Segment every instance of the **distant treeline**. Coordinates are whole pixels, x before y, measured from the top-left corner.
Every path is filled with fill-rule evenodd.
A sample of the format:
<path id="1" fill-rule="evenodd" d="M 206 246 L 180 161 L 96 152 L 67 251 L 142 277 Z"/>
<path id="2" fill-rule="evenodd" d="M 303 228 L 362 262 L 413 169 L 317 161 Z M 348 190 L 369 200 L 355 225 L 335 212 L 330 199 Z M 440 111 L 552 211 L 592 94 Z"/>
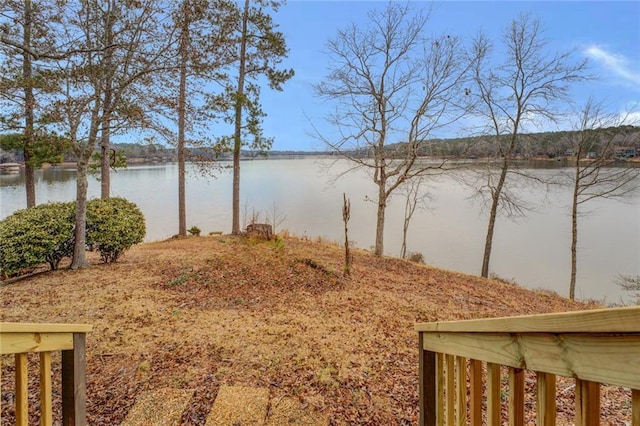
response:
<path id="1" fill-rule="evenodd" d="M 112 151 L 125 158 L 129 164 L 142 163 L 160 163 L 177 161 L 177 150 L 173 147 L 150 143 L 111 143 Z M 20 137 L 17 135 L 0 135 L 0 163 L 15 162 L 24 163 L 24 154 L 21 145 L 14 142 Z M 328 155 L 326 152 L 316 151 L 297 151 L 291 150 L 262 152 L 242 150 L 241 157 L 247 159 L 274 157 L 282 158 L 291 157 Z M 187 149 L 187 158 L 191 161 L 230 161 L 233 153 L 225 152 L 217 152 L 213 149 L 200 148 Z M 56 164 L 76 161 L 76 157 L 72 150 L 62 146 L 54 147 L 52 152 L 42 157 L 40 163 L 49 163 Z M 96 149 L 96 155 L 100 151 Z"/>
<path id="2" fill-rule="evenodd" d="M 495 156 L 497 148 L 508 141 L 511 135 L 506 135 L 496 138 L 492 136 L 481 136 L 445 139 L 433 139 L 417 144 L 418 155 L 439 157 L 448 156 L 460 156 L 470 158 L 490 158 Z M 517 136 L 518 140 L 514 154 L 519 157 L 526 158 L 554 158 L 574 155 L 573 150 L 576 139 L 581 132 L 571 131 L 558 131 L 541 133 L 521 134 Z M 612 150 L 607 153 L 597 152 L 598 155 L 605 155 L 609 157 L 614 157 L 625 150 L 640 150 L 640 127 L 627 125 L 590 131 L 596 140 L 612 140 Z M 400 156 L 409 146 L 405 143 L 390 144 L 386 148 L 390 153 L 396 153 Z M 593 144 L 594 151 L 598 144 Z"/>
<path id="3" fill-rule="evenodd" d="M 493 156 L 498 146 L 495 137 L 485 136 L 443 139 L 433 139 L 419 143 L 411 149 L 418 149 L 418 155 L 426 157 L 446 157 L 484 158 Z M 554 158 L 572 155 L 573 140 L 578 132 L 567 131 L 521 134 L 515 155 L 525 158 Z M 173 147 L 150 143 L 113 143 L 112 150 L 125 157 L 130 164 L 136 163 L 173 162 L 177 160 L 177 150 Z M 614 150 L 606 154 L 612 157 L 619 156 L 621 152 L 629 152 L 635 149 L 636 156 L 640 156 L 640 126 L 621 126 L 613 128 L 595 130 L 593 134 L 597 137 L 599 132 L 608 136 L 614 135 Z M 0 162 L 24 162 L 23 152 L 14 135 L 0 135 Z M 291 150 L 262 152 L 243 150 L 241 156 L 246 159 L 271 157 L 276 158 L 327 155 L 336 154 L 328 151 L 299 151 Z M 232 159 L 232 154 L 228 152 L 220 152 L 210 148 L 190 148 L 188 152 L 188 159 L 192 161 L 226 161 Z M 49 157 L 50 163 L 72 162 L 76 160 L 74 153 L 63 144 L 58 144 Z M 386 146 L 387 152 L 401 156 L 410 148 L 406 143 L 400 142 Z M 371 154 L 365 150 L 350 153 L 366 157 Z M 505 142 L 508 136 L 500 136 L 498 142 Z"/>

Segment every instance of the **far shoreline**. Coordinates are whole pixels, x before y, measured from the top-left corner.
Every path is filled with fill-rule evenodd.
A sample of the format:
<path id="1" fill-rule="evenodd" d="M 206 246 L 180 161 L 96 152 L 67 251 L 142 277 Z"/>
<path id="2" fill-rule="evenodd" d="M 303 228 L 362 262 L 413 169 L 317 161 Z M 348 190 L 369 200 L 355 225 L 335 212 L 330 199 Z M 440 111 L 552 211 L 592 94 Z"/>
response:
<path id="1" fill-rule="evenodd" d="M 340 159 L 340 155 L 327 153 L 315 153 L 301 152 L 299 153 L 268 155 L 269 156 L 242 157 L 241 161 L 289 160 L 300 160 L 312 158 L 329 159 Z M 520 158 L 514 160 L 522 164 L 531 163 L 531 165 L 540 164 L 552 164 L 556 163 L 560 166 L 574 164 L 575 157 L 559 157 L 551 158 L 539 156 L 538 157 Z M 144 158 L 136 157 L 127 160 L 127 165 L 164 165 L 177 163 L 177 161 L 169 160 L 165 161 L 153 160 L 149 160 Z M 77 162 L 62 162 L 60 163 L 44 163 L 39 169 L 45 169 L 55 167 L 66 169 L 71 169 L 76 167 Z M 640 156 L 635 158 L 615 159 L 610 159 L 610 164 L 614 165 L 628 163 L 640 163 Z M 454 160 L 457 161 L 475 163 L 485 162 L 492 159 L 486 158 L 463 158 Z M 418 157 L 418 160 L 443 160 L 442 158 L 426 157 Z M 230 163 L 233 159 L 221 159 L 214 161 L 221 163 Z M 579 162 L 592 162 L 596 160 L 584 158 Z M 15 162 L 20 166 L 21 172 L 24 168 L 24 162 Z M 187 161 L 187 163 L 194 164 L 200 163 L 197 161 Z"/>

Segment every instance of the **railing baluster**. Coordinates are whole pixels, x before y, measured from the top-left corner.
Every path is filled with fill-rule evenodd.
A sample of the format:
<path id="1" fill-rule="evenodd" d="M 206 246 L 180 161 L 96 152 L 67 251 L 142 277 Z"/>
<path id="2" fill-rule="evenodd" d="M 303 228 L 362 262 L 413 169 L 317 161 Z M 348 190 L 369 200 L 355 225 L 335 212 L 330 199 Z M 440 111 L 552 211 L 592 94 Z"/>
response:
<path id="1" fill-rule="evenodd" d="M 575 391 L 576 415 L 575 424 L 579 426 L 595 426 L 599 425 L 600 417 L 600 387 L 599 383 L 577 379 L 576 378 Z"/>
<path id="2" fill-rule="evenodd" d="M 470 396 L 471 426 L 479 425 L 478 426 L 482 425 L 482 405 L 483 395 L 482 372 L 482 362 L 474 359 L 470 361 L 470 385 L 471 389 Z"/>
<path id="3" fill-rule="evenodd" d="M 51 426 L 53 423 L 52 408 L 52 391 L 51 368 L 51 352 L 40 352 L 40 426 Z"/>
<path id="4" fill-rule="evenodd" d="M 554 426 L 556 423 L 556 376 L 552 374 L 539 372 L 537 375 L 537 379 L 536 424 L 539 426 Z"/>
<path id="5" fill-rule="evenodd" d="M 524 370 L 511 367 L 509 369 L 509 426 L 524 426 Z"/>
<path id="6" fill-rule="evenodd" d="M 487 425 L 500 426 L 501 424 L 501 389 L 500 366 L 499 364 L 491 363 L 487 363 Z"/>
<path id="7" fill-rule="evenodd" d="M 27 426 L 28 422 L 28 378 L 27 357 L 27 353 L 19 353 L 15 355 L 15 383 L 16 405 L 16 426 Z"/>
<path id="8" fill-rule="evenodd" d="M 640 426 L 640 390 L 636 389 L 632 389 L 632 426 Z"/>
<path id="9" fill-rule="evenodd" d="M 453 355 L 446 355 L 445 359 L 446 367 L 446 403 L 447 425 L 453 426 L 455 421 L 455 360 Z"/>
<path id="10" fill-rule="evenodd" d="M 444 355 L 441 353 L 436 353 L 436 371 L 437 393 L 436 401 L 437 405 L 437 414 L 436 412 L 437 425 L 441 426 L 445 424 L 444 409 L 445 396 L 444 391 L 445 380 L 444 379 Z"/>
<path id="11" fill-rule="evenodd" d="M 462 357 L 456 357 L 457 380 L 456 381 L 456 398 L 457 402 L 456 415 L 456 422 L 457 426 L 466 426 L 467 394 L 467 382 L 466 375 L 467 367 L 466 358 Z"/>

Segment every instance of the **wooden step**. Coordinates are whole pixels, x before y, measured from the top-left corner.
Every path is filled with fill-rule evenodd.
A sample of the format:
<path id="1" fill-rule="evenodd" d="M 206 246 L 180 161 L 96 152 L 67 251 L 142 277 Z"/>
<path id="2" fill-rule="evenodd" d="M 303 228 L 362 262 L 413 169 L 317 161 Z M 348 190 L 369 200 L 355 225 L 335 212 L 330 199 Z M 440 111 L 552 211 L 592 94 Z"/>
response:
<path id="1" fill-rule="evenodd" d="M 206 426 L 240 426 L 263 425 L 266 417 L 269 400 L 269 390 L 266 388 L 259 388 L 239 386 L 232 386 L 222 385 L 219 390 L 217 396 L 210 413 L 207 419 Z"/>
<path id="2" fill-rule="evenodd" d="M 270 426 L 293 425 L 300 426 L 328 426 L 328 420 L 315 411 L 308 405 L 303 405 L 298 399 L 287 397 L 276 399 L 271 400 L 271 405 L 265 426 Z"/>
<path id="3" fill-rule="evenodd" d="M 182 414 L 187 407 L 195 391 L 189 390 L 168 389 L 155 390 L 143 393 L 128 414 L 121 426 L 176 426 L 180 424 Z"/>

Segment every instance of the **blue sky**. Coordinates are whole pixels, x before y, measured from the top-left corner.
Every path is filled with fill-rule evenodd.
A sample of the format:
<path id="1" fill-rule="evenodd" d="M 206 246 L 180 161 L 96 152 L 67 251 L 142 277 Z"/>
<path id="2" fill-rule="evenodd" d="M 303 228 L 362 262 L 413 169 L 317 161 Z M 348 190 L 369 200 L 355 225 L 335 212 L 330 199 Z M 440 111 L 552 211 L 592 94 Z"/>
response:
<path id="1" fill-rule="evenodd" d="M 590 72 L 598 76 L 598 80 L 577 86 L 571 95 L 578 104 L 590 96 L 603 101 L 614 112 L 621 112 L 640 101 L 640 1 L 625 2 L 613 1 L 602 2 L 594 1 L 456 1 L 434 2 L 412 1 L 411 6 L 416 9 L 433 7 L 427 31 L 437 34 L 444 32 L 469 41 L 480 29 L 497 43 L 504 27 L 522 12 L 529 12 L 540 19 L 550 49 L 556 51 L 576 50 L 577 58 L 588 58 Z M 275 137 L 274 150 L 324 150 L 323 144 L 309 136 L 311 129 L 310 121 L 321 128 L 329 106 L 314 96 L 313 85 L 318 83 L 327 75 L 328 63 L 323 51 L 328 40 L 334 37 L 338 30 L 353 22 L 367 25 L 367 12 L 375 8 L 382 9 L 388 4 L 384 1 L 328 1 L 290 0 L 273 16 L 287 40 L 290 53 L 284 65 L 294 69 L 296 74 L 284 87 L 284 92 L 273 92 L 266 88 L 262 92 L 262 103 L 267 116 L 264 121 L 265 136 Z"/>

